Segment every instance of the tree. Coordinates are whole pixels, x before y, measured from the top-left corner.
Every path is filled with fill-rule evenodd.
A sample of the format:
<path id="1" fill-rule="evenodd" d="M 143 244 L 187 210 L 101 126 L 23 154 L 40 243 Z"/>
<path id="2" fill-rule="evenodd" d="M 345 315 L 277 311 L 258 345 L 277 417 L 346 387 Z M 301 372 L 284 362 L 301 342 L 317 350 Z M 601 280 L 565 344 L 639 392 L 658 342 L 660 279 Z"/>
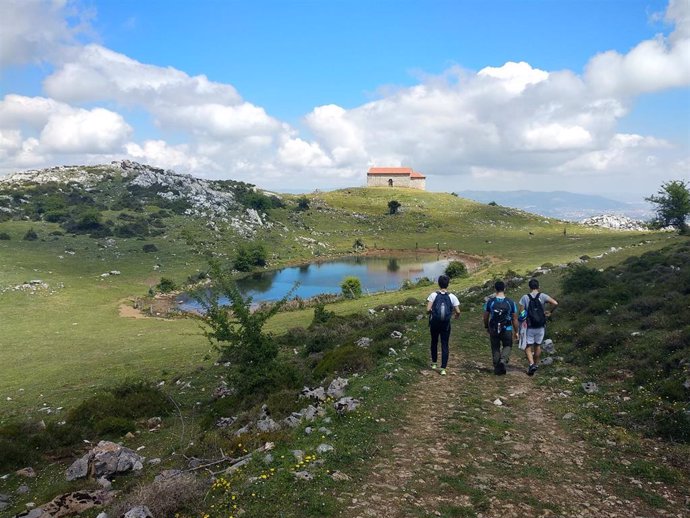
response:
<path id="1" fill-rule="evenodd" d="M 684 181 L 676 180 L 664 183 L 656 195 L 649 196 L 646 200 L 657 205 L 656 209 L 657 215 L 657 220 L 661 226 L 673 226 L 683 234 L 688 232 L 688 227 L 686 221 L 690 212 L 690 192 L 688 189 L 688 184 Z"/>
<path id="2" fill-rule="evenodd" d="M 279 301 L 272 305 L 268 309 L 251 311 L 252 298 L 243 296 L 229 273 L 216 261 L 210 261 L 210 275 L 213 280 L 212 288 L 194 296 L 205 311 L 201 317 L 205 336 L 220 353 L 222 361 L 230 361 L 232 368 L 232 380 L 240 396 L 262 393 L 274 383 L 276 374 L 279 370 L 276 364 L 278 353 L 278 346 L 272 335 L 263 331 L 263 327 L 267 320 L 277 313 L 297 289 L 297 284 Z M 222 297 L 227 300 L 229 304 L 221 304 Z"/>
<path id="3" fill-rule="evenodd" d="M 450 278 L 456 278 L 467 277 L 468 273 L 465 264 L 459 261 L 451 261 L 448 265 L 445 270 L 445 274 Z"/>
<path id="4" fill-rule="evenodd" d="M 393 215 L 396 214 L 401 205 L 397 200 L 392 200 L 388 202 L 388 204 L 389 214 Z"/>
<path id="5" fill-rule="evenodd" d="M 362 289 L 360 279 L 354 276 L 350 276 L 345 278 L 341 284 L 342 293 L 345 298 L 352 299 L 359 298 L 362 294 Z"/>
<path id="6" fill-rule="evenodd" d="M 308 198 L 305 196 L 303 196 L 298 199 L 297 208 L 300 211 L 305 211 L 309 209 L 310 207 Z"/>

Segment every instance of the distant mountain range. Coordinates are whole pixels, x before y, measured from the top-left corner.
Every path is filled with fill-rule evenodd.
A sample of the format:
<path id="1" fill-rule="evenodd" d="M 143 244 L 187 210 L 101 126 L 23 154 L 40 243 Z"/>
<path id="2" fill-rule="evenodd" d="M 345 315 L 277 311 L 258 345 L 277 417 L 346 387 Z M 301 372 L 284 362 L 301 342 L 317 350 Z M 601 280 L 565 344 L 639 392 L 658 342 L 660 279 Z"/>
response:
<path id="1" fill-rule="evenodd" d="M 484 203 L 494 202 L 500 205 L 517 208 L 530 212 L 546 216 L 575 221 L 592 216 L 603 214 L 615 214 L 643 220 L 651 218 L 653 214 L 651 207 L 645 202 L 624 202 L 601 196 L 562 191 L 538 192 L 525 190 L 513 191 L 477 191 L 468 190 L 456 192 L 459 196 Z"/>

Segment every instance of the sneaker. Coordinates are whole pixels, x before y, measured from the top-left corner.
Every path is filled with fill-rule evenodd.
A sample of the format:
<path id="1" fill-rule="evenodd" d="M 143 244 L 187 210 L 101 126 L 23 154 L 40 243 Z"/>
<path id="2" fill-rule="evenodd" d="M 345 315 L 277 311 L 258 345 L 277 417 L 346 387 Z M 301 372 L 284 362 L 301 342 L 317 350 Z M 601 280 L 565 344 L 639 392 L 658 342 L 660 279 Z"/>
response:
<path id="1" fill-rule="evenodd" d="M 497 372 L 495 372 L 499 375 L 505 375 L 506 373 L 506 367 L 505 363 L 501 361 L 501 362 L 498 363 L 496 367 Z"/>
<path id="2" fill-rule="evenodd" d="M 441 369 L 440 371 L 440 375 L 442 376 L 446 376 L 446 369 Z"/>
<path id="3" fill-rule="evenodd" d="M 438 369 L 437 368 L 437 364 L 436 363 L 432 363 L 431 365 L 431 369 L 434 370 Z"/>
<path id="4" fill-rule="evenodd" d="M 529 376 L 533 376 L 537 369 L 538 368 L 536 364 L 531 364 L 528 369 L 527 371 L 527 375 Z"/>

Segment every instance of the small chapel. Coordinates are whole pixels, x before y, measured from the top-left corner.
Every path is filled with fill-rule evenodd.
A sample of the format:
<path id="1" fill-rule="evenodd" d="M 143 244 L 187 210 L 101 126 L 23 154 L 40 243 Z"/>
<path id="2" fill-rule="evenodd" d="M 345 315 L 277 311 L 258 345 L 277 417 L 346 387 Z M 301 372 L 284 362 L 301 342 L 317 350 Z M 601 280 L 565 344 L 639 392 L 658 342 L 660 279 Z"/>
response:
<path id="1" fill-rule="evenodd" d="M 367 177 L 367 187 L 402 187 L 422 190 L 426 189 L 425 181 L 426 177 L 420 173 L 415 171 L 411 168 L 407 167 L 372 167 L 368 170 Z"/>

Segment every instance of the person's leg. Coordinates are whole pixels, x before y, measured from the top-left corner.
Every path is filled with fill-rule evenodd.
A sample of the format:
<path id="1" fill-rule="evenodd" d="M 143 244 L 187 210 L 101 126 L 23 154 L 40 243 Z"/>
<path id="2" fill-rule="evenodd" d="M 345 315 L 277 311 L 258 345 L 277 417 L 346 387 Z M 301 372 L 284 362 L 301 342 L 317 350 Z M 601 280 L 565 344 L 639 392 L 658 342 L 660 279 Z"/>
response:
<path id="1" fill-rule="evenodd" d="M 525 354 L 528 361 L 528 366 L 531 366 L 534 362 L 534 360 L 533 345 L 530 344 L 526 346 L 525 350 Z"/>
<path id="2" fill-rule="evenodd" d="M 430 343 L 431 361 L 433 367 L 437 364 L 438 349 L 439 331 L 434 325 L 430 326 L 431 344 Z"/>
<path id="3" fill-rule="evenodd" d="M 512 331 L 505 331 L 503 334 L 502 341 L 501 360 L 504 366 L 507 366 L 509 362 L 512 349 L 512 345 L 513 341 Z"/>
<path id="4" fill-rule="evenodd" d="M 500 336 L 491 334 L 490 337 L 493 364 L 494 368 L 494 373 L 498 374 L 497 368 L 500 360 Z"/>
<path id="5" fill-rule="evenodd" d="M 450 324 L 448 327 L 442 330 L 440 334 L 441 345 L 442 359 L 441 368 L 445 369 L 447 366 L 449 355 L 449 338 L 451 330 Z"/>
<path id="6" fill-rule="evenodd" d="M 539 364 L 540 359 L 542 350 L 541 349 L 541 343 L 539 344 L 535 344 L 534 347 L 534 362 L 535 364 Z"/>

